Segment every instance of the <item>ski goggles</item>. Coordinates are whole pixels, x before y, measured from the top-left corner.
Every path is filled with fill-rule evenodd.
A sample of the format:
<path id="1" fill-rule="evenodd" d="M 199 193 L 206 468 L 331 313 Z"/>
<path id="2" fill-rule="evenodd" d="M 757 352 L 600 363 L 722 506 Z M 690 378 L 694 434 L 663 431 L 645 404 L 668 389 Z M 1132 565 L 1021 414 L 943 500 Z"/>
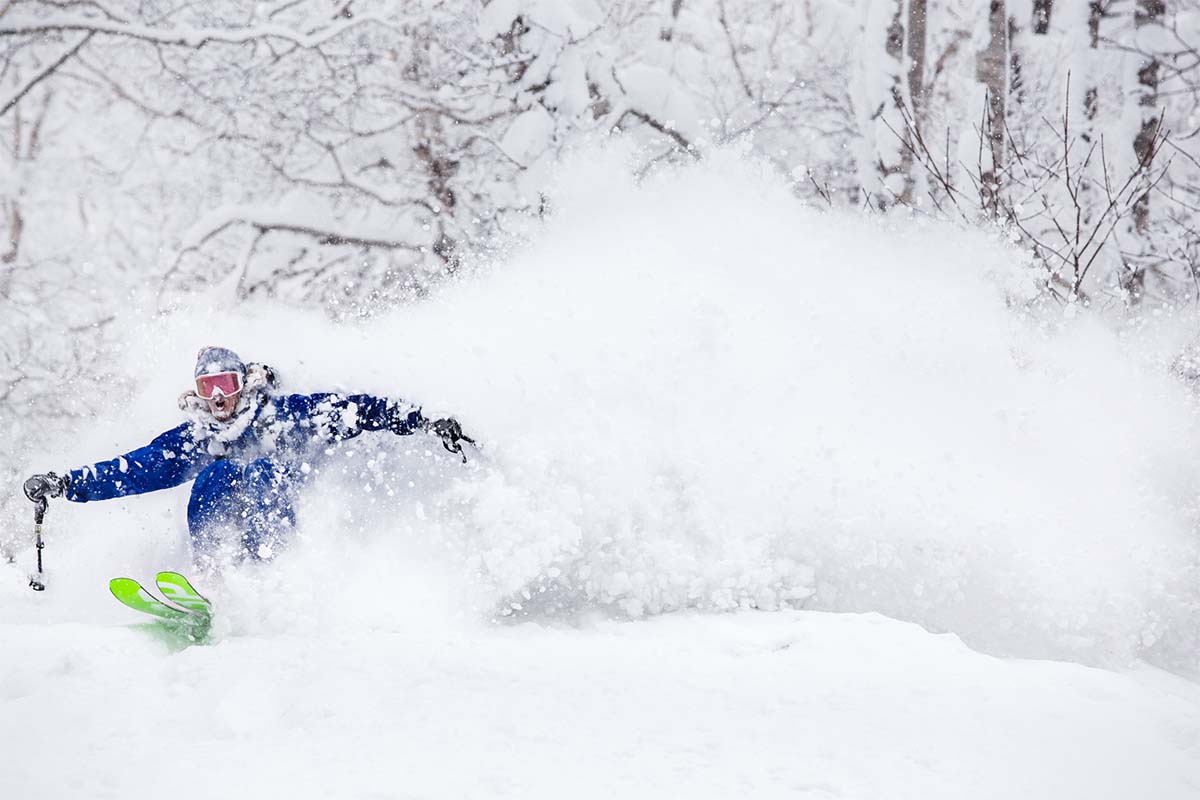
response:
<path id="1" fill-rule="evenodd" d="M 218 391 L 225 396 L 231 396 L 241 391 L 242 387 L 242 375 L 237 372 L 224 372 L 213 374 L 201 375 L 196 377 L 196 393 L 201 399 L 210 400 Z"/>

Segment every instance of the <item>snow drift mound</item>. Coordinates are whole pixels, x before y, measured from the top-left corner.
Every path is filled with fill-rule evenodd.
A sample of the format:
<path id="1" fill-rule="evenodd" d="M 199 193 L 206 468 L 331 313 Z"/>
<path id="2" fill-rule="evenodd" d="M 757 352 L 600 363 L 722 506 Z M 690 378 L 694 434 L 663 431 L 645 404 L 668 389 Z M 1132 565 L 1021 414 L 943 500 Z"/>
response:
<path id="1" fill-rule="evenodd" d="M 619 157 L 609 152 L 565 167 L 555 213 L 530 245 L 421 304 L 357 326 L 335 326 L 312 315 L 260 307 L 214 331 L 201 310 L 135 326 L 129 345 L 130 368 L 155 375 L 134 402 L 135 419 L 61 454 L 60 462 L 106 456 L 108 443 L 130 447 L 172 422 L 170 407 L 197 346 L 220 339 L 247 356 L 277 364 L 294 392 L 338 388 L 389 393 L 421 400 L 432 413 L 453 413 L 487 444 L 483 457 L 464 468 L 427 441 L 357 442 L 335 457 L 343 469 L 309 500 L 300 544 L 269 570 L 274 592 L 291 592 L 303 607 L 306 587 L 335 565 L 353 565 L 353 597 L 304 619 L 313 625 L 344 624 L 351 605 L 380 626 L 399 605 L 396 564 L 406 564 L 441 607 L 540 615 L 594 609 L 634 616 L 683 608 L 799 607 L 882 613 L 962 636 L 971 645 L 995 652 L 1101 661 L 1142 656 L 1175 668 L 1193 669 L 1200 638 L 1195 499 L 1200 480 L 1194 412 L 1183 390 L 1158 369 L 1151 335 L 1135 347 L 1084 316 L 1052 326 L 1021 310 L 1036 278 L 1019 254 L 980 234 L 898 219 L 882 220 L 805 208 L 779 180 L 731 155 L 634 185 Z M 173 498 L 178 526 L 185 494 Z"/>

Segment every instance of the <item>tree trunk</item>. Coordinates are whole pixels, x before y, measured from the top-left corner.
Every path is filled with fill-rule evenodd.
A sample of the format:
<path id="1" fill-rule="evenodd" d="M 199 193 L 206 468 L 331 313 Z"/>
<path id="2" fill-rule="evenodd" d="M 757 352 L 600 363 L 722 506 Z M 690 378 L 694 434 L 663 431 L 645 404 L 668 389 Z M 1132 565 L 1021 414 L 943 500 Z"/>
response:
<path id="1" fill-rule="evenodd" d="M 990 217 L 998 216 L 1002 173 L 1006 162 L 1005 143 L 1005 125 L 1009 87 L 1009 25 L 1006 0 L 990 0 L 988 20 L 988 45 L 976 55 L 976 78 L 987 91 L 981 133 L 984 153 L 980 171 L 981 191 L 981 203 L 984 213 Z"/>
<path id="2" fill-rule="evenodd" d="M 1008 93 L 1011 103 L 1019 105 L 1025 103 L 1025 95 L 1023 77 L 1023 65 L 1021 55 L 1024 43 L 1021 36 L 1022 32 L 1013 16 L 1008 16 L 1008 56 L 1010 73 Z"/>
<path id="3" fill-rule="evenodd" d="M 1158 43 L 1156 34 L 1161 26 L 1166 4 L 1165 0 L 1137 0 L 1135 15 L 1135 26 L 1141 58 L 1137 75 L 1138 81 L 1138 104 L 1142 121 L 1132 146 L 1140 164 L 1148 164 L 1151 159 L 1159 125 L 1158 92 L 1160 77 L 1160 62 L 1154 50 Z M 1143 234 L 1147 231 L 1150 219 L 1150 193 L 1148 188 L 1134 204 L 1134 222 L 1136 233 Z"/>
<path id="4" fill-rule="evenodd" d="M 660 39 L 664 41 L 672 41 L 674 34 L 674 30 L 681 12 L 684 0 L 671 0 L 670 13 L 670 20 L 667 26 L 662 29 L 660 33 Z"/>
<path id="5" fill-rule="evenodd" d="M 15 197 L 11 202 L 7 201 L 3 204 L 6 208 L 8 220 L 7 230 L 4 236 L 6 240 L 7 252 L 0 254 L 0 263 L 9 264 L 14 263 L 19 256 L 21 240 L 23 229 L 23 221 L 17 201 Z M 0 297 L 6 296 L 6 292 L 0 292 Z"/>
<path id="6" fill-rule="evenodd" d="M 24 224 L 20 203 L 21 195 L 19 186 L 15 184 L 8 187 L 13 194 L 0 198 L 0 264 L 14 264 L 19 257 Z M 4 156 L 0 156 L 0 164 L 11 159 L 11 169 L 15 174 L 24 155 L 31 158 L 36 154 L 36 147 L 32 145 L 25 145 L 28 154 L 23 154 L 23 140 L 30 137 L 25 131 L 25 116 L 21 108 L 16 108 L 13 114 L 11 123 L 12 139 L 10 152 Z M 9 285 L 12 274 L 11 270 L 0 276 L 0 298 L 6 298 L 9 293 Z M 33 124 L 34 138 L 46 114 L 47 104 L 43 104 L 41 118 Z"/>
<path id="7" fill-rule="evenodd" d="M 919 127 L 923 117 L 925 94 L 926 41 L 927 0 L 909 0 L 907 38 L 907 51 L 908 63 L 907 76 L 913 123 Z"/>
<path id="8" fill-rule="evenodd" d="M 889 159 L 881 149 L 879 167 L 883 184 L 893 193 L 894 197 L 879 199 L 882 205 L 890 204 L 893 199 L 896 204 L 909 204 L 912 200 L 912 155 L 908 145 L 910 138 L 900 113 L 890 113 L 887 108 L 880 112 L 892 120 L 893 138 L 898 134 L 901 138 L 896 153 Z M 893 110 L 898 112 L 905 107 L 903 73 L 905 34 L 903 19 L 903 0 L 895 0 L 895 13 L 886 31 L 885 48 L 889 63 L 893 70 L 889 99 Z"/>
<path id="9" fill-rule="evenodd" d="M 1053 9 L 1053 0 L 1033 0 L 1033 9 L 1032 30 L 1035 35 L 1045 35 L 1049 32 L 1051 17 Z"/>
<path id="10" fill-rule="evenodd" d="M 1094 55 L 1099 47 L 1101 23 L 1105 16 L 1105 9 L 1103 0 L 1091 0 L 1088 6 L 1089 51 L 1092 56 L 1089 60 L 1094 60 Z M 1094 123 L 1098 111 L 1099 89 L 1094 83 L 1089 83 L 1085 91 L 1084 100 L 1084 111 L 1086 123 L 1082 136 L 1085 142 L 1091 142 Z"/>
<path id="11" fill-rule="evenodd" d="M 882 210 L 894 205 L 911 203 L 913 196 L 911 136 L 908 113 L 910 81 L 921 82 L 921 74 L 906 66 L 905 0 L 872 0 L 866 7 L 860 63 L 852 90 L 854 106 L 863 132 L 857 157 L 858 187 L 869 206 Z"/>

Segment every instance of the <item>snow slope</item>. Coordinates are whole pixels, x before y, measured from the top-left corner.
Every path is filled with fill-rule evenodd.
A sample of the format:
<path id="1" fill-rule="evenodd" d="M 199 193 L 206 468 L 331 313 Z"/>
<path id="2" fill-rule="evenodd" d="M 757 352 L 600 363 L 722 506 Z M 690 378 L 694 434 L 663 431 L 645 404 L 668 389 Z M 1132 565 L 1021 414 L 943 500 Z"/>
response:
<path id="1" fill-rule="evenodd" d="M 1200 787 L 1196 742 L 1200 734 L 1200 694 L 1194 684 L 1160 674 L 1125 675 L 1052 662 L 1006 661 L 974 653 L 955 640 L 874 615 L 744 612 L 716 617 L 691 614 L 636 623 L 599 622 L 577 630 L 538 625 L 414 635 L 406 631 L 234 638 L 167 658 L 129 632 L 78 625 L 5 627 L 20 640 L 24 657 L 0 689 L 11 734 L 5 737 L 5 796 L 22 798 L 147 796 L 169 784 L 180 798 L 236 797 L 373 798 L 542 797 L 1061 798 L 1194 798 Z"/>
<path id="2" fill-rule="evenodd" d="M 333 452 L 304 508 L 295 546 L 268 566 L 234 569 L 203 584 L 221 608 L 216 645 L 172 655 L 125 624 L 134 616 L 105 597 L 108 577 L 186 565 L 185 489 L 94 505 L 55 504 L 48 515 L 50 590 L 38 596 L 22 586 L 29 550 L 0 582 L 1 793 L 12 797 L 113 796 L 186 780 L 185 797 L 279 791 L 300 797 L 688 796 L 935 797 L 1196 797 L 1200 784 L 1200 611 L 1195 492 L 1200 474 L 1193 400 L 1165 369 L 1185 333 L 1170 319 L 1115 333 L 1089 316 L 1029 306 L 1035 275 L 1018 254 L 984 236 L 903 219 L 869 220 L 801 207 L 776 180 L 731 152 L 634 187 L 619 151 L 601 151 L 563 166 L 558 204 L 546 227 L 420 305 L 348 326 L 265 304 L 230 313 L 221 292 L 166 319 L 128 312 L 126 371 L 146 376 L 133 397 L 95 397 L 103 423 L 81 435 L 52 435 L 29 470 L 77 465 L 137 446 L 178 420 L 173 404 L 200 344 L 223 343 L 279 368 L 290 391 L 349 389 L 403 396 L 457 417 L 486 444 L 465 466 L 424 438 L 365 437 Z"/>

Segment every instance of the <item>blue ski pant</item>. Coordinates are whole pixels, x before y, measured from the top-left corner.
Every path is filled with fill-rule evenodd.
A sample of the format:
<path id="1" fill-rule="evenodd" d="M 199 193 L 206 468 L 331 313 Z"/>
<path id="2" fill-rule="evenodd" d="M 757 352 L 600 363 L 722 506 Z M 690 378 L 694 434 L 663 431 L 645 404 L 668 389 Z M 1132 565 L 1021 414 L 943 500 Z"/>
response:
<path id="1" fill-rule="evenodd" d="M 223 458 L 211 464 L 198 475 L 193 485 L 187 509 L 188 525 L 194 552 L 198 554 L 213 553 L 220 545 L 220 534 L 231 529 L 237 531 L 247 555 L 254 559 L 269 558 L 283 531 L 294 524 L 293 490 L 284 472 L 265 458 L 242 465 Z"/>

